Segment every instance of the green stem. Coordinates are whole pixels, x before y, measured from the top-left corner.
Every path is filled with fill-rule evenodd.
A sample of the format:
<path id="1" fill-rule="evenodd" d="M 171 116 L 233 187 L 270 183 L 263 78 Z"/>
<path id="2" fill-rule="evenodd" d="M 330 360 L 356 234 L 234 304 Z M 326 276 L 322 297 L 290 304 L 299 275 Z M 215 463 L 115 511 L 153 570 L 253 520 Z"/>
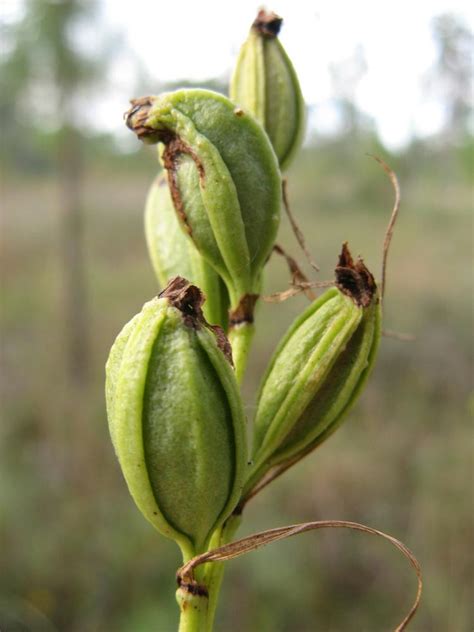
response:
<path id="1" fill-rule="evenodd" d="M 209 591 L 209 600 L 206 632 L 212 632 L 217 605 L 224 574 L 225 566 L 225 562 L 214 562 L 206 565 L 205 576 L 205 581 Z M 221 529 L 215 533 L 210 544 L 210 548 L 214 548 L 231 542 L 241 522 L 241 514 L 232 514 L 227 520 Z"/>
<path id="2" fill-rule="evenodd" d="M 200 590 L 198 593 L 195 587 L 188 587 L 184 584 L 176 591 L 176 597 L 180 610 L 180 623 L 178 632 L 212 632 L 215 614 L 219 595 L 224 573 L 224 561 L 205 564 L 196 571 L 195 579 Z M 232 514 L 221 528 L 215 531 L 208 546 L 209 551 L 230 542 L 241 522 L 241 514 Z"/>
<path id="3" fill-rule="evenodd" d="M 236 377 L 238 383 L 241 383 L 246 366 L 251 343 L 255 329 L 253 323 L 244 322 L 232 327 L 229 332 L 229 340 L 231 344 Z"/>
<path id="4" fill-rule="evenodd" d="M 207 594 L 194 594 L 182 586 L 176 591 L 176 598 L 180 608 L 180 615 L 179 632 L 207 632 L 208 628 L 207 619 L 208 621 L 209 600 Z"/>

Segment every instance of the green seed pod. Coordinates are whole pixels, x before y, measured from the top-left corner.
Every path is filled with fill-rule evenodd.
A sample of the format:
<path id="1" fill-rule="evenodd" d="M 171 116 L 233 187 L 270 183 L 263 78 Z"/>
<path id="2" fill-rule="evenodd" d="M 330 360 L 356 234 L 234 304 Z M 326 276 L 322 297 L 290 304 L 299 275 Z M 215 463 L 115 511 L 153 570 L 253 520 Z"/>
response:
<path id="1" fill-rule="evenodd" d="M 266 134 L 252 116 L 235 107 L 226 97 L 207 90 L 188 89 L 135 100 L 127 116 L 127 124 L 144 142 L 165 144 L 162 156 L 175 209 L 201 255 L 208 261 L 224 280 L 229 292 L 232 312 L 251 302 L 248 297 L 258 292 L 261 271 L 273 247 L 279 222 L 281 198 L 281 177 L 276 157 Z"/>
<path id="2" fill-rule="evenodd" d="M 278 15 L 260 10 L 250 30 L 249 36 L 241 48 L 230 86 L 230 98 L 245 110 L 253 114 L 264 127 L 272 143 L 282 170 L 287 169 L 302 140 L 305 127 L 305 105 L 297 76 L 292 64 L 278 38 L 282 20 Z"/>
<path id="3" fill-rule="evenodd" d="M 336 270 L 336 287 L 330 289 L 317 299 L 295 322 L 281 341 L 270 363 L 260 389 L 255 422 L 252 471 L 249 478 L 248 489 L 273 467 L 295 462 L 311 451 L 335 430 L 358 395 L 373 366 L 380 337 L 381 316 L 379 299 L 374 279 L 361 260 L 354 263 L 345 243 Z"/>
<path id="4" fill-rule="evenodd" d="M 231 513 L 239 499 L 246 461 L 245 420 L 238 388 L 230 362 L 230 347 L 221 329 L 207 324 L 202 314 L 203 293 L 183 279 L 176 276 L 159 297 L 145 304 L 141 312 L 122 330 L 112 348 L 106 367 L 106 395 L 110 434 L 124 476 L 133 499 L 146 518 L 164 535 L 173 539 L 179 544 L 186 560 L 204 549 L 211 535 Z"/>
<path id="5" fill-rule="evenodd" d="M 162 173 L 153 182 L 148 195 L 145 210 L 145 232 L 148 249 L 154 270 L 161 286 L 165 287 L 171 278 L 177 276 L 184 277 L 201 289 L 206 298 L 203 308 L 204 316 L 208 322 L 227 328 L 229 302 L 227 290 L 222 280 L 214 269 L 200 255 L 189 236 L 185 234 L 177 218 L 167 183 L 166 175 Z"/>

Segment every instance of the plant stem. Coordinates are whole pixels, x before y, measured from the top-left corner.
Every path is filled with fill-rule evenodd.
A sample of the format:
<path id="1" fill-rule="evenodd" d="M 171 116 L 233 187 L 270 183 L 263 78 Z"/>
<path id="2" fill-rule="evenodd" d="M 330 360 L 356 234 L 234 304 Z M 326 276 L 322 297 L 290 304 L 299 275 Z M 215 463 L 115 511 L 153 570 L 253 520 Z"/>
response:
<path id="1" fill-rule="evenodd" d="M 225 562 L 214 562 L 207 565 L 205 573 L 205 580 L 209 593 L 209 599 L 207 623 L 206 632 L 212 632 L 217 605 L 224 574 L 225 566 Z M 241 514 L 231 514 L 221 529 L 215 533 L 211 541 L 210 548 L 215 548 L 231 542 L 241 522 Z"/>
<path id="2" fill-rule="evenodd" d="M 178 632 L 207 632 L 208 628 L 207 619 L 208 621 L 208 614 L 209 600 L 207 594 L 194 594 L 182 586 L 176 591 L 176 598 L 180 608 L 180 620 Z"/>
<path id="3" fill-rule="evenodd" d="M 238 383 L 241 383 L 246 366 L 249 351 L 255 328 L 253 323 L 244 322 L 232 327 L 229 332 L 229 340 L 231 344 L 236 377 Z"/>

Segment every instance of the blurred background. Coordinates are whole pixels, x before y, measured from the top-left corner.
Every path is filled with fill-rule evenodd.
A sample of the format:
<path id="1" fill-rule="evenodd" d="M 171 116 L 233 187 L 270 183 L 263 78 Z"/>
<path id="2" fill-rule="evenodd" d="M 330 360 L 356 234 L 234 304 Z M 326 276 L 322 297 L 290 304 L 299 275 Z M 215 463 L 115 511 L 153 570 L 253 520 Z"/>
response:
<path id="1" fill-rule="evenodd" d="M 144 148 L 122 124 L 129 98 L 185 85 L 207 86 L 225 93 L 234 59 L 259 6 L 246 0 L 233 7 L 210 1 L 176 3 L 173 7 L 137 0 L 131 3 L 108 0 L 3 0 L 0 8 L 1 50 L 2 291 L 1 308 L 2 414 L 0 454 L 0 627 L 1 631 L 121 632 L 174 631 L 177 625 L 174 573 L 180 562 L 177 547 L 154 532 L 131 501 L 113 453 L 107 430 L 103 392 L 105 358 L 118 331 L 158 291 L 144 243 L 142 211 L 147 190 L 158 169 L 154 149 Z M 421 607 L 410 630 L 466 632 L 473 629 L 472 389 L 472 285 L 473 127 L 470 109 L 474 20 L 466 2 L 397 3 L 396 7 L 362 1 L 353 6 L 337 0 L 314 3 L 279 2 L 270 7 L 285 17 L 281 38 L 298 72 L 309 107 L 306 142 L 288 176 L 292 207 L 321 271 L 317 279 L 331 279 L 341 242 L 347 239 L 374 272 L 380 270 L 382 239 L 394 198 L 387 176 L 366 153 L 378 154 L 397 171 L 402 191 L 402 205 L 389 262 L 384 328 L 415 335 L 413 342 L 384 338 L 377 365 L 364 394 L 338 433 L 250 504 L 240 534 L 317 518 L 360 521 L 398 537 L 414 551 L 424 570 L 425 590 Z M 406 613 L 417 588 L 410 566 L 388 544 L 360 534 L 332 531 L 307 534 L 228 563 L 216 629 L 228 632 L 391 631 Z M 253 414 L 256 385 L 280 336 L 305 305 L 304 296 L 283 303 L 260 305 L 257 334 L 244 391 L 249 420 Z M 290 279 L 283 263 L 273 258 L 268 265 L 266 293 L 285 289 Z M 278 241 L 304 262 L 285 218 Z"/>

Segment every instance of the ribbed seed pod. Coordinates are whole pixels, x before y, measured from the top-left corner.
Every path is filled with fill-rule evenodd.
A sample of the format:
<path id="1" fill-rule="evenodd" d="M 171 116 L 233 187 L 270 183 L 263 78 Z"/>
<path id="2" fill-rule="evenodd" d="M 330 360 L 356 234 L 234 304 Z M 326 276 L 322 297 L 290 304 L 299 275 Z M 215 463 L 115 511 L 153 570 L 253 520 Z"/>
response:
<path id="1" fill-rule="evenodd" d="M 281 198 L 281 177 L 276 157 L 266 134 L 252 116 L 235 107 L 233 103 L 223 96 L 207 90 L 189 89 L 136 100 L 127 115 L 127 124 L 144 142 L 165 144 L 162 156 L 175 209 L 200 253 L 214 268 L 224 280 L 229 292 L 232 312 L 245 304 L 252 304 L 248 297 L 258 292 L 261 271 L 273 247 L 279 222 Z"/>
<path id="2" fill-rule="evenodd" d="M 229 360 L 230 348 L 221 329 L 207 325 L 201 310 L 203 297 L 199 289 L 177 276 L 158 297 L 145 304 L 142 310 L 122 331 L 113 345 L 106 367 L 106 397 L 110 432 L 115 451 L 132 497 L 143 514 L 162 534 L 175 540 L 181 546 L 185 560 L 203 550 L 212 533 L 229 515 L 239 499 L 246 461 L 245 422 L 239 391 Z"/>
<path id="3" fill-rule="evenodd" d="M 230 84 L 230 98 L 245 110 L 253 114 L 264 127 L 272 143 L 282 170 L 287 169 L 303 138 L 305 126 L 305 105 L 297 75 L 290 60 L 278 38 L 282 19 L 275 14 L 260 10 L 240 51 Z"/>
<path id="4" fill-rule="evenodd" d="M 329 289 L 311 305 L 295 322 L 281 341 L 270 363 L 260 389 L 255 421 L 252 470 L 246 488 L 252 487 L 272 467 L 298 460 L 317 446 L 335 430 L 356 398 L 373 366 L 380 337 L 381 316 L 379 299 L 374 279 L 361 260 L 354 262 L 345 243 L 336 271 L 336 287 Z"/>
<path id="5" fill-rule="evenodd" d="M 145 210 L 145 232 L 148 249 L 154 270 L 161 286 L 165 287 L 172 277 L 179 276 L 186 278 L 202 290 L 206 298 L 203 308 L 204 316 L 208 322 L 227 328 L 229 302 L 228 293 L 224 283 L 215 270 L 200 255 L 190 237 L 186 235 L 177 217 L 169 190 L 165 174 L 161 173 L 153 182 L 148 195 Z"/>

